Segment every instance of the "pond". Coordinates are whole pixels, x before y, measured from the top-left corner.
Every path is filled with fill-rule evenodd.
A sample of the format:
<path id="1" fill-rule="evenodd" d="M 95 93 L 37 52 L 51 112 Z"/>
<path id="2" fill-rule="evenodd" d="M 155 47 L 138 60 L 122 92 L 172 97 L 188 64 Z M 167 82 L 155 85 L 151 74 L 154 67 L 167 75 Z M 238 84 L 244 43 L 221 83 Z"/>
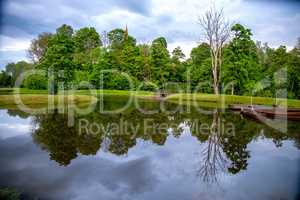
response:
<path id="1" fill-rule="evenodd" d="M 177 199 L 193 200 L 198 199 L 226 199 L 231 200 L 250 199 L 300 199 L 300 123 L 294 122 L 278 122 L 286 125 L 286 130 L 281 130 L 275 127 L 244 118 L 239 115 L 226 110 L 204 109 L 200 112 L 194 108 L 186 108 L 181 105 L 181 111 L 173 111 L 179 106 L 166 102 L 162 110 L 159 102 L 145 100 L 139 104 L 139 109 L 132 105 L 123 111 L 116 113 L 103 113 L 95 111 L 85 115 L 75 114 L 73 121 L 70 126 L 69 120 L 70 116 L 55 109 L 50 111 L 46 114 L 29 114 L 17 109 L 0 109 L 0 187 L 12 188 L 21 193 L 24 199 L 126 199 L 130 200 Z M 113 110 L 125 104 L 124 99 L 112 97 L 105 100 L 103 106 L 107 109 Z"/>

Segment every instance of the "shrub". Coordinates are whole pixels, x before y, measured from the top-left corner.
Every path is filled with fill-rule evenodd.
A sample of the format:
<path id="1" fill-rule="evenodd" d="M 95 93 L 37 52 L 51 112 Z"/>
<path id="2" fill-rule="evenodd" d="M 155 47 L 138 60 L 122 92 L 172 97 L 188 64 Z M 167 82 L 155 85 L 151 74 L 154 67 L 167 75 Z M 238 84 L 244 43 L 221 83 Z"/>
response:
<path id="1" fill-rule="evenodd" d="M 159 89 L 158 86 L 151 82 L 145 82 L 141 83 L 142 85 L 141 87 L 140 85 L 140 90 L 147 91 L 155 91 Z"/>
<path id="2" fill-rule="evenodd" d="M 39 75 L 34 74 L 36 75 L 31 75 L 26 78 L 24 82 L 24 86 L 29 89 L 39 90 L 46 89 L 47 89 L 47 78 L 43 76 Z"/>

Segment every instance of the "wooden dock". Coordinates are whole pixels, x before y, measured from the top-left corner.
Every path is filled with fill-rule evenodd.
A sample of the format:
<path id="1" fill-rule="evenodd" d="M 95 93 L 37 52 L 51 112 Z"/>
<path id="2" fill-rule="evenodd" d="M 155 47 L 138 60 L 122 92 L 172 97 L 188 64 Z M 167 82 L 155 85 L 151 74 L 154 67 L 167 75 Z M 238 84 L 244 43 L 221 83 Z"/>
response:
<path id="1" fill-rule="evenodd" d="M 273 106 L 273 107 L 254 105 L 231 105 L 230 104 L 229 109 L 236 112 L 240 112 L 243 115 L 251 118 L 258 119 L 260 115 L 261 116 L 262 116 L 273 119 L 276 118 L 291 120 L 296 121 L 300 121 L 300 109 L 296 108 L 281 108 Z"/>

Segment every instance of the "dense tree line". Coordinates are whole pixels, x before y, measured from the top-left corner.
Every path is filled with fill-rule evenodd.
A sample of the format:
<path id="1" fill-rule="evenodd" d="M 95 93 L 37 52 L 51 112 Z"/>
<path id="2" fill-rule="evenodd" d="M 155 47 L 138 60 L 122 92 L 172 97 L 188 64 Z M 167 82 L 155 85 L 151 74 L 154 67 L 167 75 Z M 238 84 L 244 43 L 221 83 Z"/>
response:
<path id="1" fill-rule="evenodd" d="M 0 87 L 13 87 L 16 79 L 23 71 L 30 69 L 44 69 L 50 72 L 44 75 L 32 75 L 24 81 L 23 86 L 35 89 L 46 89 L 48 77 L 53 81 L 53 88 L 47 88 L 55 93 L 59 87 L 69 88 L 86 80 L 96 88 L 113 89 L 128 89 L 132 87 L 122 72 L 128 74 L 133 83 L 133 87 L 145 90 L 154 90 L 155 88 L 172 90 L 170 82 L 178 84 L 185 92 L 189 83 L 192 91 L 211 93 L 214 91 L 213 84 L 213 74 L 211 66 L 211 49 L 209 44 L 201 43 L 191 51 L 190 55 L 187 60 L 180 47 L 176 47 L 171 53 L 167 50 L 168 44 L 164 37 L 155 38 L 151 44 L 138 44 L 135 38 L 128 33 L 128 29 L 115 29 L 101 35 L 93 28 L 85 27 L 75 31 L 68 25 L 62 25 L 53 33 L 41 33 L 36 39 L 32 40 L 28 53 L 33 63 L 27 63 L 23 61 L 16 63 L 9 63 L 0 74 Z M 284 45 L 273 49 L 266 44 L 252 41 L 252 31 L 238 23 L 231 27 L 231 40 L 225 44 L 222 50 L 223 59 L 220 74 L 220 91 L 224 93 L 242 95 L 276 96 L 278 89 L 287 89 L 288 98 L 300 98 L 300 39 L 292 50 L 288 51 Z M 100 84 L 100 76 L 104 81 L 103 85 Z M 281 78 L 286 73 L 286 79 Z M 62 81 L 64 85 L 59 85 Z M 62 75 L 61 70 L 65 71 Z"/>

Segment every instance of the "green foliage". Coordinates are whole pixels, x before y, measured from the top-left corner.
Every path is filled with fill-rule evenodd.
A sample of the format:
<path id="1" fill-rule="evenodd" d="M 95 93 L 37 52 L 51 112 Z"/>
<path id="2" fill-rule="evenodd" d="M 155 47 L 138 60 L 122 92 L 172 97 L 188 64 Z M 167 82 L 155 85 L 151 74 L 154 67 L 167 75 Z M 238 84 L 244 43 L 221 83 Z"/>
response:
<path id="1" fill-rule="evenodd" d="M 155 84 L 151 82 L 147 81 L 142 83 L 141 84 L 140 90 L 147 91 L 156 91 L 158 89 L 156 84 Z"/>
<path id="2" fill-rule="evenodd" d="M 288 81 L 289 95 L 291 98 L 295 98 L 299 99 L 300 97 L 300 39 L 299 42 L 299 47 L 296 47 L 291 51 L 290 56 L 288 70 Z"/>
<path id="3" fill-rule="evenodd" d="M 110 48 L 113 50 L 118 50 L 122 49 L 123 45 L 127 44 L 136 45 L 136 39 L 129 35 L 128 36 L 128 32 L 127 32 L 122 29 L 114 29 L 108 33 L 108 37 L 110 44 Z"/>
<path id="4" fill-rule="evenodd" d="M 44 76 L 39 75 L 37 74 L 33 74 L 35 75 L 31 75 L 27 77 L 26 78 L 24 81 L 24 86 L 29 89 L 38 90 L 42 90 L 47 89 L 48 81 L 48 79 Z"/>
<path id="5" fill-rule="evenodd" d="M 0 199 L 7 200 L 20 200 L 21 198 L 21 194 L 15 190 L 10 188 L 0 188 Z"/>
<path id="6" fill-rule="evenodd" d="M 251 38 L 252 34 L 250 29 L 246 29 L 246 28 L 239 24 L 235 24 L 231 29 L 234 34 L 234 38 L 224 50 L 225 58 L 222 77 L 223 83 L 225 87 L 231 86 L 231 94 L 252 94 L 255 89 L 254 87 L 256 82 L 261 79 L 261 69 L 259 63 L 256 46 L 254 42 Z"/>
<path id="7" fill-rule="evenodd" d="M 143 44 L 138 46 L 139 52 L 139 53 L 136 59 L 136 66 L 138 70 L 135 76 L 138 80 L 143 81 L 149 81 L 151 78 L 151 71 L 150 54 L 150 46 L 145 44 Z"/>
<path id="8" fill-rule="evenodd" d="M 34 63 L 38 63 L 43 57 L 45 55 L 48 48 L 49 41 L 52 36 L 52 34 L 50 33 L 42 33 L 38 35 L 38 38 L 32 40 L 30 46 L 28 50 L 28 54 L 30 58 Z"/>
<path id="9" fill-rule="evenodd" d="M 172 52 L 172 60 L 176 61 L 177 62 L 181 61 L 180 60 L 185 58 L 185 56 L 180 47 L 181 46 L 176 47 Z"/>
<path id="10" fill-rule="evenodd" d="M 109 74 L 104 74 L 104 78 L 105 80 L 104 85 L 104 89 L 114 89 L 127 90 L 134 89 L 136 85 L 136 79 L 132 77 L 128 78 L 122 74 L 118 73 L 111 73 Z M 132 82 L 132 86 L 130 85 Z"/>
<path id="11" fill-rule="evenodd" d="M 151 47 L 151 80 L 157 82 L 161 87 L 168 80 L 170 71 L 170 57 L 169 53 L 167 49 L 167 44 L 165 38 L 161 37 L 154 40 L 153 41 Z"/>
<path id="12" fill-rule="evenodd" d="M 46 53 L 38 67 L 39 68 L 50 70 L 53 74 L 53 87 L 52 92 L 57 93 L 58 89 L 58 82 L 64 82 L 64 86 L 68 88 L 68 84 L 73 80 L 74 68 L 73 55 L 75 51 L 75 46 L 72 37 L 73 31 L 72 27 L 67 25 L 63 25 L 58 28 L 55 34 L 50 38 L 48 49 Z M 63 75 L 59 74 L 62 69 L 63 71 Z"/>
<path id="13" fill-rule="evenodd" d="M 186 68 L 185 64 L 182 62 L 180 61 L 182 60 L 186 57 L 179 46 L 172 51 L 172 56 L 170 66 L 170 70 L 169 81 L 176 82 L 183 82 L 184 78 L 184 75 Z"/>
<path id="14" fill-rule="evenodd" d="M 89 80 L 91 84 L 98 88 L 100 87 L 100 80 L 103 73 L 103 70 L 108 70 L 112 68 L 112 56 L 110 52 L 104 49 L 101 49 L 99 53 L 99 56 L 97 61 L 93 66 L 93 68 L 91 72 L 88 77 Z"/>
<path id="15" fill-rule="evenodd" d="M 120 60 L 120 68 L 119 68 L 122 72 L 126 72 L 132 75 L 133 76 L 138 76 L 138 72 L 140 71 L 139 66 L 136 61 L 137 58 L 139 53 L 139 49 L 133 44 L 129 42 L 128 43 L 126 42 L 123 47 L 121 51 Z"/>
<path id="16" fill-rule="evenodd" d="M 90 27 L 92 28 L 85 27 L 78 30 L 74 35 L 74 42 L 76 49 L 75 51 L 78 52 L 86 52 L 91 50 L 100 46 L 102 46 L 102 42 L 99 35 L 95 29 L 95 28 Z"/>
<path id="17" fill-rule="evenodd" d="M 192 61 L 193 65 L 201 66 L 205 59 L 210 58 L 210 46 L 206 43 L 202 43 L 197 47 L 192 49 L 191 54 L 190 56 Z"/>
<path id="18" fill-rule="evenodd" d="M 1 71 L 0 74 L 0 87 L 2 88 L 11 87 L 12 85 L 12 77 L 5 71 Z"/>
<path id="19" fill-rule="evenodd" d="M 48 90 L 57 92 L 59 82 L 64 82 L 64 87 L 74 84 L 78 85 L 82 82 L 89 81 L 96 89 L 103 87 L 107 89 L 129 89 L 129 83 L 120 72 L 125 72 L 133 81 L 136 88 L 138 83 L 144 82 L 142 89 L 147 90 L 156 90 L 155 84 L 160 89 L 164 89 L 170 82 L 187 88 L 185 84 L 191 84 L 190 90 L 195 91 L 209 93 L 213 92 L 212 85 L 211 52 L 209 44 L 203 42 L 191 50 L 190 57 L 186 59 L 180 47 L 175 47 L 170 57 L 167 40 L 163 37 L 159 37 L 153 40 L 151 44 L 137 44 L 136 39 L 130 35 L 127 26 L 125 30 L 118 28 L 112 30 L 102 37 L 91 27 L 85 27 L 75 31 L 68 25 L 63 25 L 57 28 L 56 33 L 43 33 L 33 40 L 28 51 L 36 65 L 34 66 L 23 61 L 8 64 L 5 71 L 0 73 L 0 87 L 12 87 L 16 79 L 24 71 L 35 68 L 48 70 L 52 71 L 52 81 L 55 87 Z M 261 45 L 258 41 L 256 45 L 252 39 L 251 30 L 240 24 L 235 24 L 231 30 L 234 37 L 222 50 L 223 58 L 221 72 L 221 80 L 223 93 L 274 97 L 280 89 L 287 89 L 288 98 L 300 98 L 300 40 L 292 51 L 288 51 L 284 45 L 272 50 L 267 44 Z M 42 77 L 35 77 L 31 80 L 24 81 L 26 87 L 37 89 L 46 88 L 43 83 L 37 84 Z M 283 73 L 287 76 L 286 80 L 280 83 L 278 76 Z M 104 84 L 100 86 L 100 78 L 103 73 Z M 101 38 L 108 45 L 102 46 Z M 62 69 L 64 74 L 59 74 Z"/>
<path id="20" fill-rule="evenodd" d="M 100 35 L 96 32 L 95 28 L 91 28 L 85 27 L 86 28 L 82 28 L 75 32 L 73 39 L 75 48 L 75 52 L 73 56 L 74 60 L 74 64 L 75 64 L 77 69 L 86 71 L 91 72 L 93 68 L 93 65 L 97 63 L 98 60 L 101 55 L 101 50 L 102 42 L 100 38 Z"/>
<path id="21" fill-rule="evenodd" d="M 155 38 L 157 39 L 153 40 L 152 45 L 158 45 L 164 47 L 162 48 L 167 48 L 167 42 L 165 38 L 163 37 L 158 37 L 160 38 Z"/>
<path id="22" fill-rule="evenodd" d="M 5 71 L 7 75 L 11 76 L 11 84 L 12 88 L 14 86 L 17 79 L 20 75 L 28 70 L 32 69 L 33 67 L 33 65 L 24 61 L 20 61 L 16 63 L 8 63 L 5 68 Z"/>
<path id="23" fill-rule="evenodd" d="M 202 43 L 197 47 L 192 49 L 191 53 L 190 64 L 189 68 L 187 72 L 190 77 L 192 90 L 196 90 L 199 92 L 211 93 L 212 91 L 211 83 L 212 83 L 211 59 L 210 56 L 210 48 L 208 44 L 206 43 Z"/>
<path id="24" fill-rule="evenodd" d="M 190 68 L 191 88 L 194 91 L 205 93 L 209 93 L 213 92 L 212 88 L 212 84 L 211 60 L 210 58 L 206 58 L 202 63 L 200 66 L 196 65 L 193 64 L 191 68 Z"/>

